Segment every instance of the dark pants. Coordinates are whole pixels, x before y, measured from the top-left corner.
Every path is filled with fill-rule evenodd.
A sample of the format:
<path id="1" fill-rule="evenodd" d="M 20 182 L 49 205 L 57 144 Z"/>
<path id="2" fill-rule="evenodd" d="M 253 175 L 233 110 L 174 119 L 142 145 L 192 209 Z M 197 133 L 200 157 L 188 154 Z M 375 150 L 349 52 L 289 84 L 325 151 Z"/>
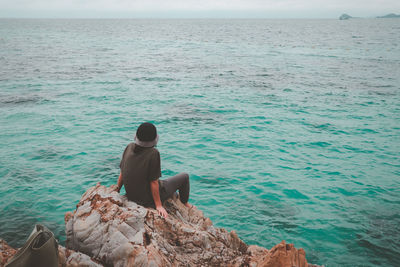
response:
<path id="1" fill-rule="evenodd" d="M 174 176 L 163 180 L 160 180 L 161 187 L 160 194 L 161 201 L 163 202 L 169 198 L 171 198 L 176 191 L 179 190 L 179 196 L 182 203 L 184 204 L 188 202 L 190 189 L 189 179 L 189 175 L 186 173 L 181 173 L 179 174 Z"/>

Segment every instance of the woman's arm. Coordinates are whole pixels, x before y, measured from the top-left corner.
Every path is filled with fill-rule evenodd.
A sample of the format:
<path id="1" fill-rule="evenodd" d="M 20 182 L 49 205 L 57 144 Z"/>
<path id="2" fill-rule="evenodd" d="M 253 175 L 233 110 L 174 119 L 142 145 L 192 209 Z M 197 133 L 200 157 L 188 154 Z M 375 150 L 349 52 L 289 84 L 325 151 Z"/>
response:
<path id="1" fill-rule="evenodd" d="M 167 212 L 163 207 L 160 199 L 159 188 L 159 184 L 158 179 L 150 182 L 150 186 L 152 194 L 153 199 L 157 210 L 159 214 L 165 218 L 169 215 L 168 214 Z"/>
<path id="2" fill-rule="evenodd" d="M 120 173 L 117 184 L 118 188 L 117 191 L 119 194 L 121 187 L 122 189 L 123 184 L 122 177 L 122 173 Z"/>

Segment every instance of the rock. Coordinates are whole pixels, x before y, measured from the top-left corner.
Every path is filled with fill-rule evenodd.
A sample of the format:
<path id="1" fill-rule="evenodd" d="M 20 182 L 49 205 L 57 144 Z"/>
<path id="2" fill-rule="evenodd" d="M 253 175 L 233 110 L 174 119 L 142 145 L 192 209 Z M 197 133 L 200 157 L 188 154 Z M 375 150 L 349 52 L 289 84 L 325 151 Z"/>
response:
<path id="1" fill-rule="evenodd" d="M 9 259 L 18 251 L 14 249 L 7 244 L 7 242 L 1 239 L 0 240 L 0 267 L 4 266 Z"/>
<path id="2" fill-rule="evenodd" d="M 80 252 L 77 252 L 73 250 L 68 249 L 62 246 L 58 246 L 59 258 L 59 267 L 103 267 L 102 263 L 97 262 L 86 255 Z"/>
<path id="3" fill-rule="evenodd" d="M 308 264 L 305 257 L 305 252 L 302 248 L 296 249 L 293 244 L 288 244 L 283 240 L 282 242 L 276 245 L 270 250 L 256 246 L 249 246 L 248 251 L 252 258 L 251 263 L 255 266 L 271 267 L 278 266 L 285 266 L 308 267 L 313 267 L 318 265 Z"/>
<path id="4" fill-rule="evenodd" d="M 338 18 L 341 20 L 347 20 L 353 18 L 353 17 L 347 14 L 343 14 Z"/>
<path id="5" fill-rule="evenodd" d="M 148 209 L 127 200 L 127 198 L 114 191 L 114 187 L 108 188 L 104 186 L 97 185 L 86 192 L 78 204 L 75 212 L 66 214 L 67 247 L 86 253 L 106 265 L 119 266 L 161 266 L 194 265 L 198 266 L 221 265 L 231 261 L 232 266 L 244 265 L 249 258 L 246 253 L 247 245 L 233 232 L 229 233 L 223 229 L 214 228 L 211 221 L 203 216 L 203 213 L 195 208 L 189 210 L 178 200 L 169 200 L 165 206 L 170 215 L 165 219 L 159 216 L 156 210 Z"/>
<path id="6" fill-rule="evenodd" d="M 65 217 L 67 238 L 66 247 L 86 254 L 106 266 L 277 266 L 294 266 L 303 267 L 308 266 L 304 250 L 294 248 L 293 244 L 286 244 L 284 240 L 270 250 L 255 246 L 248 246 L 240 239 L 234 231 L 228 232 L 222 228 L 214 227 L 210 219 L 205 217 L 201 211 L 195 208 L 188 209 L 177 199 L 170 199 L 164 205 L 169 214 L 168 218 L 163 218 L 153 209 L 148 209 L 130 201 L 115 191 L 115 186 L 107 187 L 98 184 L 91 188 L 83 195 L 74 212 L 68 212 Z"/>

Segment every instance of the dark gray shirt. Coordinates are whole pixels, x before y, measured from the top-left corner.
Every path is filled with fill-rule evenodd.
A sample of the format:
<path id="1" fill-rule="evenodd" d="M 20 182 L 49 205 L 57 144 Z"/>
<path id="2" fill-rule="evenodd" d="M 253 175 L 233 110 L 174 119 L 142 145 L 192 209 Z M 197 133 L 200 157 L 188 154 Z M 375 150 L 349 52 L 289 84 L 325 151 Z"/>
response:
<path id="1" fill-rule="evenodd" d="M 153 147 L 150 148 L 138 147 L 135 153 L 135 148 L 136 144 L 130 143 L 126 148 L 123 154 L 120 166 L 123 182 L 127 195 L 128 199 L 144 206 L 154 206 L 154 203 L 150 187 L 150 182 L 158 179 L 161 175 L 160 155 L 158 150 Z"/>

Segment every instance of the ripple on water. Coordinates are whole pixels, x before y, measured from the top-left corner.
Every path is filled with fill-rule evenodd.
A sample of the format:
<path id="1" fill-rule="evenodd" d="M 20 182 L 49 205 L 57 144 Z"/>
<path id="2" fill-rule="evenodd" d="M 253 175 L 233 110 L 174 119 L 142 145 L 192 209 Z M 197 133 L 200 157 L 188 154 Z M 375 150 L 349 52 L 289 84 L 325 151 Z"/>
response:
<path id="1" fill-rule="evenodd" d="M 33 160 L 55 160 L 60 159 L 60 155 L 61 155 L 60 151 L 56 151 L 59 150 L 58 147 L 49 147 L 47 148 L 43 148 L 39 149 L 32 153 L 31 158 Z"/>

